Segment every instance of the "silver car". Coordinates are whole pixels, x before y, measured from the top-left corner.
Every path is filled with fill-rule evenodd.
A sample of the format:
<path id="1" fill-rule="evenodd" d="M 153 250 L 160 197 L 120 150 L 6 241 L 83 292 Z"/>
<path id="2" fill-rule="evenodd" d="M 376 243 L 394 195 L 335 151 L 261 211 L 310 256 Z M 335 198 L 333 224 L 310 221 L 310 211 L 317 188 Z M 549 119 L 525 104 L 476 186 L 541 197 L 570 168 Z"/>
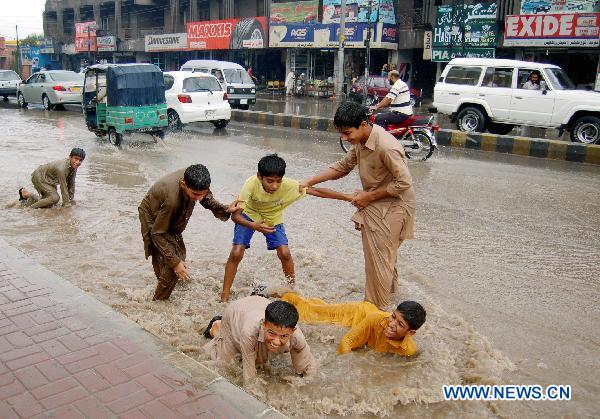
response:
<path id="1" fill-rule="evenodd" d="M 16 96 L 17 88 L 20 83 L 21 83 L 21 79 L 17 73 L 11 70 L 0 70 L 0 96 L 4 96 L 4 100 L 8 100 L 8 96 Z"/>
<path id="2" fill-rule="evenodd" d="M 25 107 L 30 103 L 42 103 L 46 110 L 53 110 L 57 105 L 72 104 L 81 104 L 82 100 L 83 76 L 72 71 L 55 70 L 37 72 L 19 85 L 17 93 L 17 99 L 20 107 Z"/>

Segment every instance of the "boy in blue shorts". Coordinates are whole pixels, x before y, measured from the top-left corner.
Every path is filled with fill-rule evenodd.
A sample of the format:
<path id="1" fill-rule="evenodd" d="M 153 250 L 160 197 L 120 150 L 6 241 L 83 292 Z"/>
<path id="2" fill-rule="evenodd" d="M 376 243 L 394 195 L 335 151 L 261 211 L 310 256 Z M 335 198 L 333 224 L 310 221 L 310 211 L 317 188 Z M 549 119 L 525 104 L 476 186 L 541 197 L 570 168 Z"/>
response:
<path id="1" fill-rule="evenodd" d="M 240 193 L 237 203 L 237 211 L 231 214 L 231 219 L 235 222 L 233 244 L 225 269 L 223 288 L 220 301 L 225 302 L 230 299 L 230 292 L 239 264 L 242 260 L 246 249 L 250 247 L 250 243 L 255 231 L 262 232 L 266 239 L 268 250 L 276 250 L 278 257 L 281 261 L 283 272 L 290 285 L 294 286 L 295 280 L 294 262 L 288 246 L 288 242 L 283 221 L 283 212 L 287 207 L 307 194 L 325 198 L 349 201 L 353 200 L 353 195 L 340 193 L 324 188 L 316 188 L 310 187 L 300 191 L 299 182 L 284 176 L 286 167 L 285 161 L 275 153 L 264 157 L 259 161 L 257 174 L 247 179 Z"/>

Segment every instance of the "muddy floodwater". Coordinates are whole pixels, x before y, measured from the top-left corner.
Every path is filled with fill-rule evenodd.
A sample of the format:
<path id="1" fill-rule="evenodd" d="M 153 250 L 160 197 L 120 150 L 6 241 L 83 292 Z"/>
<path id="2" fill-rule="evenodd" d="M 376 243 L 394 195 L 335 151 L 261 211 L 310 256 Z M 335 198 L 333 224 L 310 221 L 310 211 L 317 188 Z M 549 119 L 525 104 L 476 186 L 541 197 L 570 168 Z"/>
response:
<path id="1" fill-rule="evenodd" d="M 415 336 L 421 352 L 410 360 L 362 349 L 342 357 L 335 350 L 345 328 L 300 324 L 320 365 L 318 377 L 310 383 L 291 375 L 289 359 L 282 358 L 260 374 L 260 383 L 249 391 L 291 417 L 381 416 L 398 417 L 595 417 L 600 411 L 600 228 L 600 167 L 445 148 L 427 162 L 410 163 L 417 196 L 416 238 L 400 247 L 398 302 L 406 298 L 422 302 L 427 311 L 427 321 Z M 227 203 L 235 197 L 246 178 L 255 173 L 258 160 L 267 153 L 277 152 L 288 161 L 287 175 L 298 179 L 309 176 L 342 156 L 334 134 L 235 125 L 219 132 L 202 125 L 155 142 L 148 136 L 127 137 L 119 150 L 85 130 L 81 113 L 70 111 L 17 110 L 13 105 L 0 104 L 0 198 L 7 203 L 16 198 L 19 185 L 30 186 L 30 173 L 41 163 L 66 156 L 73 146 L 84 147 L 89 155 L 77 174 L 76 207 L 44 210 L 1 209 L 0 234 L 11 244 L 192 357 L 241 385 L 241 372 L 236 365 L 226 368 L 214 365 L 200 353 L 206 340 L 200 335 L 210 318 L 225 308 L 218 302 L 225 263 L 231 246 L 233 223 L 219 221 L 198 205 L 184 234 L 193 281 L 178 285 L 169 302 L 151 302 L 156 281 L 149 261 L 144 259 L 136 208 L 152 183 L 165 174 L 193 163 L 203 163 L 211 170 L 214 197 Z M 297 289 L 303 294 L 337 302 L 362 299 L 364 282 L 361 240 L 350 220 L 353 210 L 350 204 L 308 197 L 288 208 L 285 222 L 297 273 Z M 441 388 L 445 384 L 567 384 L 572 386 L 572 401 L 542 401 L 444 402 Z M 280 264 L 275 254 L 266 250 L 264 239 L 257 234 L 242 263 L 233 286 L 234 298 L 245 296 L 259 283 L 277 284 L 283 281 Z M 360 185 L 355 172 L 343 180 L 326 185 L 349 193 Z"/>

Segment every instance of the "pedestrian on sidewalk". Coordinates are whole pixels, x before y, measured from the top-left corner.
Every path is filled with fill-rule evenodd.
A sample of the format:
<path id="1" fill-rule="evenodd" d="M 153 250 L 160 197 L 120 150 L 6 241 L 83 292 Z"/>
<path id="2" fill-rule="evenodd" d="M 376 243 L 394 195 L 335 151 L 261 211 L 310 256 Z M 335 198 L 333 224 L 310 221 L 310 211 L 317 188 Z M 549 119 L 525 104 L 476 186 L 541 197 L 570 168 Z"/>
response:
<path id="1" fill-rule="evenodd" d="M 257 377 L 256 365 L 268 365 L 270 359 L 276 356 L 289 353 L 294 371 L 306 378 L 310 378 L 316 373 L 317 365 L 304 336 L 300 328 L 296 327 L 299 317 L 298 312 L 292 304 L 280 300 L 272 302 L 265 297 L 254 295 L 231 302 L 224 310 L 222 319 L 218 320 L 218 316 L 212 319 L 205 332 L 205 336 L 213 340 L 203 347 L 205 352 L 212 360 L 227 363 L 232 362 L 237 354 L 241 355 L 242 361 L 244 386 L 251 384 Z"/>
<path id="2" fill-rule="evenodd" d="M 74 205 L 75 184 L 76 174 L 78 169 L 84 161 L 86 154 L 84 150 L 80 148 L 73 148 L 70 153 L 68 158 L 62 159 L 39 166 L 31 175 L 31 180 L 40 197 L 40 199 L 30 205 L 30 208 L 48 208 L 57 204 L 62 196 L 62 206 Z M 57 186 L 60 186 L 61 193 L 60 197 L 57 191 Z M 23 197 L 20 189 L 20 199 Z"/>
<path id="3" fill-rule="evenodd" d="M 295 73 L 292 71 L 290 71 L 287 76 L 285 81 L 286 93 L 287 96 L 291 96 L 293 92 L 293 90 L 295 83 Z"/>
<path id="4" fill-rule="evenodd" d="M 210 173 L 204 165 L 196 164 L 169 174 L 158 180 L 149 190 L 138 208 L 146 260 L 151 255 L 153 268 L 158 281 L 153 300 L 168 300 L 178 280 L 189 281 L 190 276 L 186 263 L 186 250 L 182 235 L 192 214 L 197 200 L 205 208 L 213 212 L 214 216 L 223 221 L 227 221 L 230 216 L 228 207 L 215 200 L 209 188 L 211 182 Z"/>
<path id="5" fill-rule="evenodd" d="M 334 117 L 334 124 L 341 135 L 341 139 L 353 145 L 345 157 L 322 172 L 300 183 L 301 189 L 330 180 L 339 179 L 349 174 L 357 165 L 363 190 L 357 192 L 351 202 L 358 209 L 352 218 L 356 229 L 361 231 L 365 264 L 365 301 L 371 302 L 381 310 L 387 310 L 390 303 L 390 297 L 397 287 L 397 251 L 404 240 L 413 238 L 416 198 L 403 147 L 392 135 L 379 126 L 369 124 L 366 109 L 356 102 L 348 101 L 339 106 Z"/>

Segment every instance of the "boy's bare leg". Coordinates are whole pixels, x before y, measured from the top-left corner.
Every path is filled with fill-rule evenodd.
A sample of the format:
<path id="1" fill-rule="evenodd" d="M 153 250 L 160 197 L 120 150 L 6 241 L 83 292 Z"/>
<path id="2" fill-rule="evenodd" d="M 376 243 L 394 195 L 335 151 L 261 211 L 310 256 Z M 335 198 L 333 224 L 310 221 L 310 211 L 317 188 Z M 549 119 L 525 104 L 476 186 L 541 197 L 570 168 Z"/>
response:
<path id="1" fill-rule="evenodd" d="M 223 285 L 223 289 L 221 295 L 221 302 L 227 302 L 230 297 L 230 292 L 239 264 L 242 260 L 244 255 L 245 249 L 245 245 L 233 245 L 228 259 L 225 268 L 224 280 Z"/>
<path id="2" fill-rule="evenodd" d="M 284 275 L 287 280 L 289 285 L 292 287 L 295 285 L 295 272 L 293 259 L 290 251 L 288 245 L 282 245 L 276 248 L 277 255 L 281 262 Z"/>

